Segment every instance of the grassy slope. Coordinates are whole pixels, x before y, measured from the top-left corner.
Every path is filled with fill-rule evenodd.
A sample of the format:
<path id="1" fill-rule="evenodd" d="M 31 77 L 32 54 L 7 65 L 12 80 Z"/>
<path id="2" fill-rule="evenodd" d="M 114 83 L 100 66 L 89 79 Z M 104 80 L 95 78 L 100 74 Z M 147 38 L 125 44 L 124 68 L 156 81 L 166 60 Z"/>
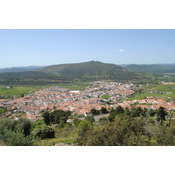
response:
<path id="1" fill-rule="evenodd" d="M 55 129 L 55 138 L 47 139 L 37 140 L 35 141 L 35 145 L 42 146 L 51 146 L 56 144 L 57 143 L 62 143 L 73 142 L 75 140 L 77 132 L 78 132 L 77 128 L 75 126 L 69 127 L 71 126 L 65 126 L 65 127 L 60 129 L 56 128 Z M 38 128 L 44 126 L 45 124 L 43 120 L 39 120 L 32 123 L 32 130 L 36 128 Z"/>
<path id="2" fill-rule="evenodd" d="M 155 65 L 157 64 L 151 65 L 142 65 L 130 64 L 132 65 L 128 65 L 124 67 L 129 71 L 144 72 L 159 73 L 157 74 L 166 73 L 175 73 L 175 65 L 170 66 L 164 65 Z"/>
<path id="3" fill-rule="evenodd" d="M 12 86 L 14 87 L 10 89 L 4 88 L 9 86 L 0 86 L 0 95 L 6 96 L 11 95 L 20 95 L 22 93 L 27 94 L 32 91 L 33 92 L 40 90 L 38 89 L 42 89 L 49 86 Z"/>
<path id="4" fill-rule="evenodd" d="M 157 99 L 161 99 L 166 100 L 168 96 L 169 97 L 175 98 L 175 85 L 168 85 L 158 84 L 154 84 L 152 85 L 145 85 L 141 86 L 144 87 L 145 91 L 141 93 L 142 94 L 135 94 L 130 98 L 128 99 L 130 100 L 143 99 L 146 95 L 146 97 L 151 96 L 157 96 Z M 173 94 L 164 94 L 152 93 L 144 92 L 148 90 L 148 89 L 150 90 L 157 91 L 166 92 L 170 92 Z"/>
<path id="5" fill-rule="evenodd" d="M 11 89 L 4 88 L 9 86 L 0 86 L 0 95 L 7 96 L 15 95 L 19 96 L 22 93 L 27 94 L 32 91 L 33 92 L 37 91 L 41 89 L 48 88 L 52 86 L 58 86 L 72 90 L 83 90 L 84 88 L 89 86 L 90 87 L 93 85 L 91 84 L 82 82 L 79 82 L 75 83 L 60 83 L 52 85 L 38 86 L 13 86 L 13 88 Z"/>
<path id="6" fill-rule="evenodd" d="M 78 63 L 70 64 L 66 64 L 54 65 L 50 66 L 40 69 L 39 69 L 36 71 L 48 73 L 51 72 L 59 72 L 66 73 L 61 71 L 68 70 L 72 70 L 70 71 L 77 70 L 83 70 L 85 72 L 89 71 L 93 71 L 104 70 L 102 71 L 115 70 L 117 68 L 122 70 L 123 68 L 114 64 L 100 63 L 102 62 L 89 61 L 91 62 Z"/>

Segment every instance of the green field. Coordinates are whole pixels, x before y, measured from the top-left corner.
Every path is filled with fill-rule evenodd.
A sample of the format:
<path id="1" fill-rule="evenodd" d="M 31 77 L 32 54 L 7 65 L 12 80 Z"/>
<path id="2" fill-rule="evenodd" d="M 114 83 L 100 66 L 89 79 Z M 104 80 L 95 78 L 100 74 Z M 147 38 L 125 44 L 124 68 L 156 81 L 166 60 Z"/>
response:
<path id="1" fill-rule="evenodd" d="M 163 92 L 173 92 L 171 93 L 175 94 L 175 85 L 170 85 L 158 84 L 155 84 L 151 85 L 144 85 L 142 86 L 146 89 L 150 88 L 148 89 L 160 91 Z"/>
<path id="2" fill-rule="evenodd" d="M 102 98 L 107 99 L 108 99 L 112 96 L 108 95 L 103 95 Z"/>
<path id="3" fill-rule="evenodd" d="M 168 85 L 158 84 L 154 84 L 152 85 L 142 85 L 141 87 L 145 88 L 144 89 L 144 91 L 139 94 L 140 93 L 137 93 L 128 98 L 128 100 L 132 100 L 130 101 L 138 99 L 141 100 L 139 99 L 144 99 L 144 97 L 152 96 L 155 97 L 156 95 L 157 99 L 167 100 L 168 96 L 169 97 L 175 98 L 175 85 Z M 152 90 L 153 91 L 158 91 L 158 93 L 147 93 Z M 173 94 L 162 94 L 159 92 L 166 92 L 164 93 L 170 92 Z"/>
<path id="4" fill-rule="evenodd" d="M 0 96 L 4 96 L 6 97 L 14 95 L 19 96 L 20 96 L 21 93 L 28 94 L 31 92 L 33 92 L 37 91 L 41 89 L 48 88 L 52 86 L 58 86 L 72 90 L 83 90 L 84 88 L 89 86 L 90 87 L 93 85 L 91 84 L 82 82 L 79 82 L 75 83 L 60 83 L 52 85 L 38 86 L 14 86 L 10 89 L 5 88 L 9 86 L 0 86 Z"/>
<path id="5" fill-rule="evenodd" d="M 30 92 L 34 92 L 40 90 L 38 89 L 42 89 L 46 87 L 47 86 L 14 86 L 10 89 L 8 89 L 4 86 L 0 86 L 0 94 L 1 96 L 5 96 L 5 97 L 13 95 L 20 96 L 21 93 L 28 94 Z"/>

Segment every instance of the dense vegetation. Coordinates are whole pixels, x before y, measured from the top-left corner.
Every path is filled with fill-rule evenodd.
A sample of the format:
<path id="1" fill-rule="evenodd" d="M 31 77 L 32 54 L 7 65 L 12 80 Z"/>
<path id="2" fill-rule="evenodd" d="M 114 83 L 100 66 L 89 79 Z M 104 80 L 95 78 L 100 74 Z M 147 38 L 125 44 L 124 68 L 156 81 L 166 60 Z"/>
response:
<path id="1" fill-rule="evenodd" d="M 28 146 L 33 145 L 33 137 L 31 133 L 31 122 L 27 119 L 21 118 L 18 120 L 12 120 L 8 118 L 0 118 L 0 139 L 8 146 Z"/>
<path id="2" fill-rule="evenodd" d="M 30 71 L 26 71 L 26 72 L 2 73 L 0 75 L 0 84 L 5 85 L 43 85 L 52 84 L 60 82 L 72 82 L 72 78 L 71 78 L 68 76 L 58 76 L 51 74 L 40 72 Z"/>
<path id="3" fill-rule="evenodd" d="M 58 110 L 50 113 L 50 123 L 46 121 L 44 116 L 44 120 L 39 120 L 35 122 L 31 123 L 29 120 L 21 118 L 18 120 L 14 120 L 7 118 L 0 118 L 0 139 L 7 145 L 21 146 L 30 145 L 53 145 L 59 143 L 72 144 L 76 145 L 103 146 L 140 146 L 171 145 L 175 145 L 175 121 L 172 120 L 173 116 L 173 111 L 167 113 L 164 108 L 160 107 L 157 111 L 152 110 L 148 111 L 149 110 L 134 107 L 130 110 L 127 108 L 123 109 L 120 105 L 115 109 L 109 109 L 110 114 L 108 118 L 104 117 L 100 118 L 99 121 L 95 121 L 93 116 L 86 117 L 83 121 L 77 118 L 73 120 L 74 126 L 70 123 L 64 122 L 68 118 L 67 116 L 71 113 Z M 53 128 L 54 124 L 56 126 Z"/>
<path id="4" fill-rule="evenodd" d="M 8 109 L 0 108 L 0 113 L 6 112 L 7 110 Z"/>
<path id="5" fill-rule="evenodd" d="M 21 72 L 28 71 L 32 71 L 45 67 L 43 66 L 29 66 L 27 67 L 18 67 L 4 68 L 0 68 L 0 73 L 13 72 Z"/>
<path id="6" fill-rule="evenodd" d="M 157 74 L 153 73 L 137 72 L 136 70 L 133 72 L 128 72 L 125 68 L 118 66 L 114 64 L 109 64 L 103 63 L 96 61 L 92 61 L 88 62 L 75 64 L 67 64 L 57 65 L 45 67 L 44 68 L 33 71 L 18 72 L 12 73 L 1 73 L 0 76 L 0 84 L 5 85 L 43 85 L 59 83 L 64 82 L 80 82 L 101 81 L 99 80 L 109 81 L 126 82 L 129 80 L 133 81 L 137 83 L 153 83 L 157 82 L 157 84 L 160 80 L 164 80 L 162 75 Z M 173 79 L 174 81 L 174 77 L 170 77 Z"/>
<path id="7" fill-rule="evenodd" d="M 175 122 L 171 120 L 172 114 L 168 123 L 165 120 L 165 116 L 167 114 L 164 108 L 160 107 L 155 113 L 157 116 L 156 120 L 149 117 L 147 111 L 140 108 L 133 108 L 130 112 L 127 107 L 125 110 L 119 106 L 114 110 L 112 109 L 108 118 L 104 117 L 99 119 L 98 127 L 94 124 L 80 122 L 77 127 L 79 128 L 78 135 L 76 139 L 76 145 L 83 146 L 154 146 L 163 145 L 161 146 L 175 145 Z M 150 111 L 151 116 L 153 111 Z M 101 124 L 105 122 L 105 125 Z"/>
<path id="8" fill-rule="evenodd" d="M 175 99 L 175 85 L 171 85 L 157 84 L 152 84 L 148 85 L 144 85 L 140 86 L 144 88 L 145 89 L 141 91 L 143 92 L 136 92 L 135 94 L 128 96 L 128 100 L 132 101 L 133 100 L 140 99 L 144 99 L 146 97 L 152 96 L 156 99 L 162 99 L 166 101 L 172 101 L 172 99 Z M 168 92 L 171 92 L 171 94 L 168 94 Z"/>
<path id="9" fill-rule="evenodd" d="M 88 62 L 75 64 L 70 64 L 56 65 L 50 66 L 37 70 L 38 71 L 44 72 L 47 73 L 55 73 L 58 75 L 71 76 L 73 79 L 81 81 L 96 81 L 100 80 L 117 81 L 123 81 L 121 82 L 128 80 L 140 80 L 147 79 L 151 80 L 153 78 L 151 77 L 156 77 L 159 75 L 151 74 L 139 73 L 131 72 L 127 72 L 127 70 L 126 69 L 121 67 L 114 64 L 109 64 L 103 63 L 96 61 L 92 61 Z"/>
<path id="10" fill-rule="evenodd" d="M 71 114 L 71 113 L 70 111 L 56 110 L 54 111 L 49 113 L 48 111 L 44 112 L 42 116 L 43 116 L 45 124 L 48 125 L 55 124 L 66 123 L 68 118 Z"/>
<path id="11" fill-rule="evenodd" d="M 175 73 L 175 64 L 169 64 L 171 65 L 166 64 L 164 65 L 159 64 L 147 65 L 142 65 L 130 64 L 132 65 L 128 65 L 124 67 L 129 71 L 136 72 L 148 72 L 160 74 L 167 73 Z"/>
<path id="12" fill-rule="evenodd" d="M 99 70 L 108 71 L 112 70 L 113 71 L 117 70 L 120 71 L 126 71 L 126 69 L 121 67 L 114 64 L 109 64 L 96 61 L 91 61 L 89 62 L 69 64 L 63 64 L 50 66 L 40 69 L 36 70 L 38 71 L 48 73 L 59 73 L 65 75 L 69 75 L 71 71 L 71 75 L 73 74 L 77 75 L 79 73 L 84 74 L 88 72 L 98 72 Z"/>
<path id="13" fill-rule="evenodd" d="M 119 119 L 121 118 L 116 117 L 113 122 L 109 122 L 103 127 L 90 127 L 90 129 L 85 132 L 79 131 L 78 136 L 76 140 L 76 144 L 82 146 L 86 146 L 84 145 L 91 146 L 156 146 L 160 145 L 164 146 L 175 145 L 175 122 L 173 121 L 171 126 L 169 127 L 168 127 L 164 125 L 160 125 L 149 123 L 148 127 L 147 120 L 142 117 L 138 118 L 135 118 L 131 116 L 126 116 L 124 120 Z"/>

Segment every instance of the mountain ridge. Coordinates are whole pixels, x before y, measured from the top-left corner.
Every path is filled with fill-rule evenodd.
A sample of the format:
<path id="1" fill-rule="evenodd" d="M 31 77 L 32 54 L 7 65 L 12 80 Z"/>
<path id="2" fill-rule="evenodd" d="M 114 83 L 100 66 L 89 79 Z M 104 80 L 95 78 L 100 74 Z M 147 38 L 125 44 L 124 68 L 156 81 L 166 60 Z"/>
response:
<path id="1" fill-rule="evenodd" d="M 52 65 L 36 70 L 40 72 L 51 73 L 60 73 L 65 69 L 85 69 L 83 70 L 90 69 L 99 69 L 100 67 L 100 65 L 103 69 L 104 70 L 115 69 L 121 71 L 127 71 L 127 69 L 122 67 L 115 64 L 109 63 L 104 63 L 97 61 L 90 61 L 88 62 L 76 63 L 60 64 L 56 65 Z"/>
<path id="2" fill-rule="evenodd" d="M 32 71 L 34 71 L 41 68 L 46 67 L 44 66 L 27 66 L 25 67 L 12 67 L 0 68 L 0 73 L 17 72 Z"/>

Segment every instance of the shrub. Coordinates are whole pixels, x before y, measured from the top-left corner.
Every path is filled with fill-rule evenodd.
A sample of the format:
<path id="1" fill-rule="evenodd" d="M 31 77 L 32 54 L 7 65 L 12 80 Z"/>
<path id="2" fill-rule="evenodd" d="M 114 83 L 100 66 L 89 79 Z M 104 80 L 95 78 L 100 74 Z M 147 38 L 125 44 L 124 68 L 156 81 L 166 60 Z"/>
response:
<path id="1" fill-rule="evenodd" d="M 1 140 L 2 140 L 7 144 L 5 145 L 16 146 L 23 146 L 32 145 L 33 143 L 33 139 L 31 135 L 30 136 L 31 130 L 31 122 L 27 119 L 20 118 L 20 119 L 16 121 L 17 120 L 12 120 L 8 118 L 1 118 L 0 121 L 0 136 Z"/>
<path id="2" fill-rule="evenodd" d="M 86 118 L 85 116 L 85 121 L 88 121 L 92 123 L 96 121 L 95 120 L 93 116 L 87 116 Z"/>
<path id="3" fill-rule="evenodd" d="M 97 128 L 93 127 L 85 132 L 79 134 L 77 138 L 76 139 L 76 145 L 78 145 L 85 146 L 83 145 L 92 146 L 113 146 L 140 145 L 144 145 L 146 146 L 151 144 L 149 140 L 149 138 L 145 133 L 145 121 L 141 118 L 134 118 L 129 116 L 128 115 L 124 121 L 122 121 L 118 118 L 114 119 L 114 122 L 112 122 L 108 124 L 101 128 L 99 127 Z"/>
<path id="4" fill-rule="evenodd" d="M 65 124 L 62 122 L 58 124 L 57 128 L 62 129 L 60 128 L 64 128 Z"/>
<path id="5" fill-rule="evenodd" d="M 48 126 L 44 126 L 40 128 L 39 128 L 34 131 L 34 137 L 40 137 L 41 139 L 44 138 L 54 138 L 55 136 L 55 130 L 52 128 Z"/>
<path id="6" fill-rule="evenodd" d="M 78 125 L 77 127 L 81 133 L 83 133 L 87 131 L 91 128 L 92 125 L 91 122 L 84 120 L 85 121 L 81 121 Z"/>
<path id="7" fill-rule="evenodd" d="M 71 127 L 73 125 L 69 122 L 68 121 L 65 125 L 69 127 Z"/>
<path id="8" fill-rule="evenodd" d="M 99 118 L 98 122 L 101 123 L 99 122 L 107 121 L 109 119 L 106 117 L 101 117 L 103 118 Z"/>
<path id="9" fill-rule="evenodd" d="M 85 116 L 81 114 L 80 116 L 79 114 L 77 118 L 84 118 Z"/>
<path id="10" fill-rule="evenodd" d="M 102 107 L 100 111 L 103 115 L 104 114 L 108 113 L 108 110 L 104 107 Z"/>
<path id="11" fill-rule="evenodd" d="M 15 131 L 19 130 L 24 132 L 25 136 L 30 135 L 31 131 L 31 121 L 27 119 L 23 118 L 19 118 L 19 120 L 12 120 L 8 118 L 1 118 L 0 121 L 0 135 L 4 135 L 3 134 L 5 130 L 5 129 L 10 130 L 10 129 L 15 132 Z"/>
<path id="12" fill-rule="evenodd" d="M 6 133 L 8 137 L 5 142 L 7 146 L 32 146 L 33 144 L 33 137 L 31 135 L 25 136 L 25 134 L 24 133 L 20 131 L 14 132 L 10 130 L 8 130 L 7 133 Z"/>
<path id="13" fill-rule="evenodd" d="M 76 118 L 76 119 L 73 120 L 73 124 L 75 124 L 75 126 L 79 126 L 77 125 L 83 120 L 80 120 Z"/>

